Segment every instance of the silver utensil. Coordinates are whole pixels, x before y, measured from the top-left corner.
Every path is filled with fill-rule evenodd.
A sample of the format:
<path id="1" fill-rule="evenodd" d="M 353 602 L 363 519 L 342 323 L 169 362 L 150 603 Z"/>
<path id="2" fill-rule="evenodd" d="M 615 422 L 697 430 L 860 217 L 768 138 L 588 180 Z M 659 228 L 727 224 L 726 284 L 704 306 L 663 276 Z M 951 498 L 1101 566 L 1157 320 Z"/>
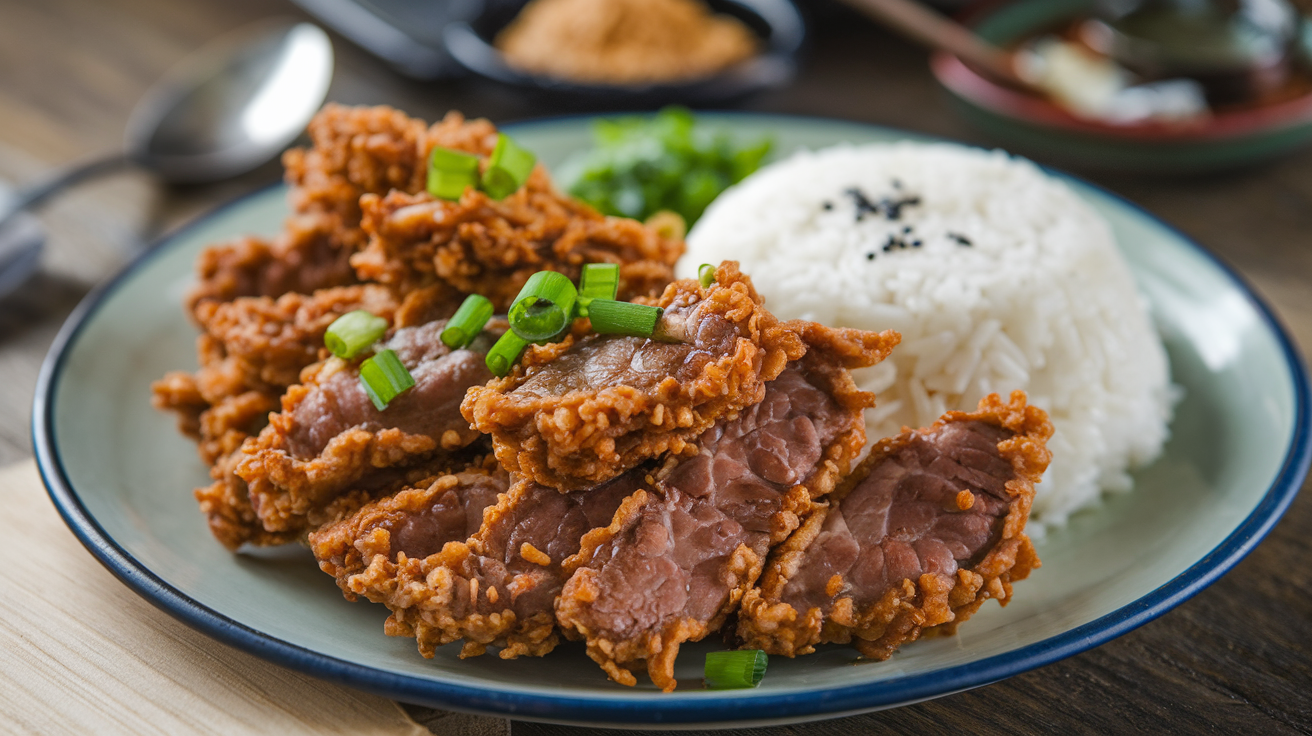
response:
<path id="1" fill-rule="evenodd" d="M 242 28 L 213 41 L 178 64 L 147 92 L 129 117 L 124 150 L 73 166 L 44 181 L 0 199 L 0 297 L 22 283 L 36 266 L 44 238 L 34 235 L 31 218 L 19 214 L 72 184 L 131 165 L 143 167 L 171 183 L 202 183 L 222 180 L 250 171 L 277 155 L 298 136 L 325 99 L 333 72 L 333 50 L 328 36 L 314 24 L 273 19 Z"/>

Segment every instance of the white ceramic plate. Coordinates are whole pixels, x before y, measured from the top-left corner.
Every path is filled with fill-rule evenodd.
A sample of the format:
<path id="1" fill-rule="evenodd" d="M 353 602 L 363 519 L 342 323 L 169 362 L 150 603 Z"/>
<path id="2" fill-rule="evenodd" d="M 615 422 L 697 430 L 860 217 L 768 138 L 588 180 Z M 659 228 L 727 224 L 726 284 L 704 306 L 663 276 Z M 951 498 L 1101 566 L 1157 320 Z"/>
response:
<path id="1" fill-rule="evenodd" d="M 52 347 L 38 387 L 32 431 L 42 474 L 65 520 L 88 548 L 129 586 L 183 621 L 227 643 L 290 667 L 409 702 L 537 720 L 586 724 L 735 726 L 803 721 L 896 706 L 986 684 L 1085 650 L 1152 620 L 1210 584 L 1252 549 L 1285 510 L 1308 472 L 1308 385 L 1300 357 L 1271 313 L 1238 277 L 1203 250 L 1147 213 L 1087 184 L 1070 179 L 1071 186 L 1108 218 L 1148 300 L 1170 353 L 1173 380 L 1185 389 L 1164 456 L 1136 477 L 1136 490 L 1083 514 L 1039 545 L 1044 566 L 1020 585 L 1006 610 L 991 602 L 955 636 L 908 644 L 888 662 L 853 666 L 855 651 L 835 646 L 796 660 L 773 659 L 763 685 L 751 691 L 706 692 L 698 688 L 703 655 L 717 644 L 688 644 L 675 672 L 685 687 L 666 695 L 647 685 L 631 689 L 611 684 L 577 644 L 566 643 L 545 658 L 504 661 L 489 656 L 460 661 L 453 645 L 429 661 L 417 655 L 413 640 L 385 637 L 382 606 L 347 603 L 303 548 L 231 555 L 211 538 L 189 492 L 208 478 L 192 444 L 175 431 L 172 418 L 150 409 L 149 383 L 169 369 L 194 368 L 194 329 L 179 307 L 197 252 L 210 242 L 245 233 L 274 233 L 286 213 L 281 186 L 233 202 L 169 238 L 84 301 Z M 841 142 L 890 141 L 914 137 L 897 131 L 829 120 L 727 114 L 706 119 L 746 136 L 774 135 L 780 152 Z M 551 166 L 589 145 L 589 119 L 577 118 L 513 126 L 516 138 Z"/>

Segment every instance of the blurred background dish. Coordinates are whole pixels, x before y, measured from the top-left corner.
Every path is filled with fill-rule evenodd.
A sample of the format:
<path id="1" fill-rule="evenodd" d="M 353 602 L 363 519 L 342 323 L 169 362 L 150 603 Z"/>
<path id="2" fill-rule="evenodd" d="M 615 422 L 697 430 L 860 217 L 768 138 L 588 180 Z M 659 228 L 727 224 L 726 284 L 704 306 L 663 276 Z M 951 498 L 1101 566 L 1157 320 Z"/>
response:
<path id="1" fill-rule="evenodd" d="M 805 23 L 796 6 L 788 0 L 712 0 L 704 4 L 709 11 L 698 21 L 687 18 L 687 4 L 664 0 L 660 2 L 624 2 L 622 10 L 608 12 L 609 18 L 565 19 L 556 24 L 539 11 L 523 19 L 537 26 L 535 44 L 550 43 L 549 39 L 560 39 L 559 56 L 585 54 L 587 58 L 611 61 L 609 70 L 597 69 L 595 74 L 575 73 L 573 79 L 564 78 L 561 72 L 580 69 L 588 64 L 552 65 L 554 76 L 538 71 L 523 71 L 523 67 L 545 68 L 527 60 L 542 58 L 542 51 L 514 53 L 526 45 L 520 40 L 531 33 L 522 26 L 503 37 L 529 4 L 521 0 L 486 0 L 483 9 L 470 21 L 447 24 L 444 33 L 448 53 L 472 73 L 556 103 L 618 107 L 651 107 L 673 102 L 688 104 L 723 104 L 761 90 L 786 84 L 796 74 L 797 56 L 805 37 Z M 641 75 L 630 74 L 633 49 L 614 48 L 611 55 L 602 55 L 604 36 L 617 33 L 637 42 L 653 63 Z M 668 62 L 688 55 L 682 39 L 690 33 L 697 33 L 725 52 L 704 54 L 701 68 L 709 73 L 697 75 L 698 67 Z M 755 38 L 755 49 L 744 55 L 735 27 L 745 27 Z M 569 45 L 592 48 L 591 55 L 578 48 L 570 52 Z M 556 0 L 556 5 L 580 5 L 580 0 L 566 4 Z M 500 48 L 511 43 L 509 55 Z M 602 21 L 614 24 L 609 29 L 600 25 Z M 561 6 L 560 11 L 578 10 Z"/>
<path id="2" fill-rule="evenodd" d="M 952 95 L 958 111 L 989 136 L 1021 153 L 1085 168 L 1170 174 L 1225 169 L 1270 159 L 1312 140 L 1312 78 L 1307 69 L 1309 22 L 1297 13 L 1290 20 L 1297 28 L 1288 32 L 1288 48 L 1267 50 L 1274 63 L 1260 64 L 1257 57 L 1239 59 L 1239 72 L 1234 72 L 1235 64 L 1213 73 L 1221 63 L 1214 57 L 1186 70 L 1162 56 L 1172 49 L 1172 43 L 1157 44 L 1156 57 L 1137 65 L 1125 51 L 1127 47 L 1143 48 L 1126 31 L 1136 29 L 1097 0 L 1022 0 L 979 10 L 965 20 L 979 36 L 1002 48 L 1023 48 L 1030 53 L 1039 44 L 1065 38 L 1078 39 L 1070 48 L 1085 49 L 1084 38 L 1101 26 L 1110 56 L 1139 79 L 1177 78 L 1198 83 L 1207 106 L 1199 113 L 1172 120 L 1155 118 L 1106 121 L 1083 115 L 1049 98 L 997 82 L 950 54 L 936 53 L 931 62 L 934 75 Z M 1207 29 L 1199 29 L 1195 51 L 1209 45 L 1202 42 Z M 1169 27 L 1177 32 L 1185 25 L 1178 21 Z M 1272 3 L 1273 12 L 1284 4 Z"/>

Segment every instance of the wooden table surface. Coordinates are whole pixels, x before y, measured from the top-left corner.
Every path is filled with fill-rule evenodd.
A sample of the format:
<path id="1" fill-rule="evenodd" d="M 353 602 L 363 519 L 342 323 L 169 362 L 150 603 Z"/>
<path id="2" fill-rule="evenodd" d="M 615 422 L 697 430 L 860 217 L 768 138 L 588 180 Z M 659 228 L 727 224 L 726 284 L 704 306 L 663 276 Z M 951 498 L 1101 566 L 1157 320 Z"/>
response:
<path id="1" fill-rule="evenodd" d="M 1312 495 L 1303 493 L 1264 543 L 1221 581 L 1161 619 L 1089 652 L 991 686 L 892 711 L 790 728 L 753 730 L 754 734 L 887 732 L 1175 732 L 1312 733 Z M 148 85 L 188 51 L 227 30 L 270 15 L 301 15 L 283 0 L 0 0 L 0 181 L 29 182 L 68 162 L 118 147 L 129 111 Z M 41 275 L 0 305 L 0 465 L 31 455 L 28 425 L 33 386 L 44 353 L 63 319 L 82 296 L 152 239 L 241 192 L 276 179 L 280 171 L 273 165 L 239 180 L 205 188 L 167 188 L 141 173 L 126 173 L 72 190 L 41 212 L 51 238 Z M 1147 208 L 1232 264 L 1268 299 L 1305 351 L 1312 338 L 1312 149 L 1251 170 L 1179 179 L 1094 175 L 1093 180 Z M 987 143 L 952 114 L 926 68 L 926 53 L 843 11 L 821 6 L 804 71 L 794 85 L 749 100 L 746 109 L 838 117 L 905 128 L 972 142 Z M 450 108 L 503 121 L 561 112 L 468 82 L 422 83 L 406 81 L 351 44 L 336 37 L 337 69 L 330 98 L 348 104 L 390 104 L 431 120 Z M 578 734 L 599 732 L 534 724 L 515 724 L 515 734 Z"/>

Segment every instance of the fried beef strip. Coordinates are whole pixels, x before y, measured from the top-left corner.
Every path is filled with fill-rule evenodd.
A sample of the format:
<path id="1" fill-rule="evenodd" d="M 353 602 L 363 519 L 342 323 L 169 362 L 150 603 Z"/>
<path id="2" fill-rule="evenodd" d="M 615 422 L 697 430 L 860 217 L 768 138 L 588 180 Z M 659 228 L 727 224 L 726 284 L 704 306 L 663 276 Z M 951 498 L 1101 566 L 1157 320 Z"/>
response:
<path id="1" fill-rule="evenodd" d="M 209 300 L 227 301 L 239 296 L 278 296 L 289 292 L 310 293 L 318 289 L 355 283 L 358 278 L 348 259 L 365 247 L 369 237 L 361 227 L 360 197 L 366 193 L 385 194 L 393 190 L 419 192 L 425 188 L 426 156 L 435 145 L 487 156 L 496 142 L 496 128 L 486 120 L 467 121 L 455 111 L 431 127 L 390 107 L 351 107 L 329 104 L 311 121 L 308 130 L 312 143 L 310 149 L 291 149 L 283 156 L 292 214 L 281 234 L 270 240 L 250 237 L 206 249 L 197 260 L 198 284 L 187 297 L 190 308 Z"/>
<path id="2" fill-rule="evenodd" d="M 767 382 L 778 376 L 787 362 L 802 357 L 807 347 L 797 332 L 766 311 L 750 280 L 739 272 L 736 263 L 726 261 L 717 271 L 717 281 L 705 290 L 693 279 L 671 283 L 657 304 L 666 309 L 660 326 L 678 342 L 617 335 L 572 336 L 558 343 L 531 347 L 509 376 L 470 391 L 461 410 L 478 430 L 491 434 L 498 459 L 511 471 L 526 475 L 539 483 L 565 490 L 596 485 L 664 452 L 695 453 L 692 441 L 719 420 L 762 400 Z"/>
<path id="3" fill-rule="evenodd" d="M 827 494 L 865 444 L 863 410 L 874 403 L 873 395 L 857 390 L 846 368 L 870 365 L 886 356 L 896 340 L 866 332 L 862 337 L 873 348 L 850 350 L 846 361 L 825 348 L 855 336 L 849 330 L 819 341 L 823 347 L 790 364 L 778 377 L 767 383 L 763 400 L 743 410 L 736 419 L 719 423 L 697 439 L 698 455 L 672 461 L 672 467 L 659 475 L 654 491 L 640 491 L 626 500 L 609 526 L 586 534 L 579 553 L 564 563 L 571 575 L 555 608 L 560 626 L 587 639 L 587 652 L 617 683 L 636 684 L 628 665 L 644 658 L 653 683 L 665 691 L 674 689 L 673 664 L 682 642 L 698 640 L 719 629 L 760 574 L 769 548 L 785 539 L 811 509 L 813 499 Z"/>
<path id="4" fill-rule="evenodd" d="M 210 302 L 199 305 L 196 312 L 205 331 L 196 341 L 200 368 L 195 374 L 172 372 L 152 385 L 154 406 L 177 413 L 180 429 L 197 440 L 201 458 L 210 468 L 212 484 L 195 492 L 215 537 L 232 550 L 247 542 L 263 545 L 291 541 L 289 535 L 264 531 L 251 507 L 245 482 L 233 472 L 237 458 L 231 457 L 247 438 L 256 435 L 267 422 L 269 413 L 277 410 L 282 392 L 297 381 L 300 371 L 321 358 L 323 332 L 339 315 L 361 308 L 399 322 L 429 312 L 419 293 L 399 305 L 389 289 L 379 286 L 360 285 L 321 290 L 313 295 L 287 294 L 275 300 L 267 297 L 242 297 L 226 303 Z"/>
<path id="5" fill-rule="evenodd" d="M 539 166 L 522 189 L 500 201 L 471 188 L 456 202 L 434 198 L 426 193 L 391 192 L 385 196 L 368 194 L 359 200 L 364 214 L 363 226 L 370 235 L 368 247 L 350 260 L 361 278 L 393 285 L 402 290 L 441 282 L 462 293 L 478 293 L 490 299 L 498 311 L 505 312 L 530 275 L 541 270 L 558 271 L 577 281 L 584 263 L 617 263 L 620 267 L 619 298 L 656 297 L 673 279 L 673 266 L 685 248 L 682 241 L 663 238 L 657 231 L 635 220 L 603 216 L 588 206 L 556 191 L 544 169 Z"/>
<path id="6" fill-rule="evenodd" d="M 832 496 L 830 507 L 817 510 L 772 556 L 759 588 L 748 591 L 740 609 L 738 633 L 745 646 L 791 657 L 811 652 L 818 643 L 851 643 L 867 658 L 885 660 L 901 645 L 936 627 L 947 634 L 991 597 L 1006 605 L 1012 594 L 1012 582 L 1023 579 L 1040 563 L 1024 530 L 1035 488 L 1051 456 L 1045 445 L 1053 430 L 1045 412 L 1027 404 L 1023 392 L 1014 392 L 1005 405 L 996 394 L 983 399 L 975 413 L 949 412 L 931 427 L 884 439 Z"/>
<path id="7" fill-rule="evenodd" d="M 592 489 L 562 493 L 519 476 L 495 506 L 484 512 L 482 527 L 465 542 L 448 542 L 435 554 L 425 554 L 450 537 L 414 535 L 403 541 L 393 529 L 380 530 L 357 517 L 310 534 L 311 545 L 324 571 L 334 576 L 349 599 L 360 595 L 393 611 L 384 628 L 388 635 L 414 637 L 423 656 L 433 657 L 437 646 L 464 639 L 461 657 L 481 655 L 488 646 L 499 646 L 501 658 L 545 655 L 559 642 L 552 605 L 566 579 L 560 563 L 578 551 L 581 537 L 589 530 L 609 523 L 621 501 L 647 481 L 649 468 L 638 468 Z M 432 515 L 431 500 L 412 495 L 401 502 L 378 504 L 389 511 L 404 507 L 391 523 L 405 525 L 411 517 Z"/>
<path id="8" fill-rule="evenodd" d="M 447 321 L 437 320 L 423 325 L 398 329 L 385 343 L 408 369 L 416 384 L 393 400 L 382 413 L 376 409 L 361 385 L 357 366 L 334 357 L 303 371 L 301 384 L 290 387 L 282 397 L 282 412 L 270 417 L 269 425 L 244 446 L 234 471 L 246 482 L 254 510 L 266 531 L 299 531 L 308 522 L 306 517 L 381 468 L 401 467 L 431 460 L 440 454 L 452 455 L 481 439 L 460 415 L 459 406 L 468 387 L 491 379 L 483 357 L 501 331 L 484 332 L 466 349 L 452 350 L 439 340 Z"/>
<path id="9" fill-rule="evenodd" d="M 424 479 L 412 486 L 362 505 L 352 514 L 311 532 L 309 542 L 322 570 L 335 577 L 349 601 L 358 597 L 345 583 L 352 576 L 364 572 L 380 553 L 391 563 L 397 563 L 402 558 L 423 559 L 440 552 L 447 542 L 464 542 L 482 527 L 484 511 L 494 505 L 509 486 L 509 475 L 493 462 L 475 463 L 460 471 Z"/>

